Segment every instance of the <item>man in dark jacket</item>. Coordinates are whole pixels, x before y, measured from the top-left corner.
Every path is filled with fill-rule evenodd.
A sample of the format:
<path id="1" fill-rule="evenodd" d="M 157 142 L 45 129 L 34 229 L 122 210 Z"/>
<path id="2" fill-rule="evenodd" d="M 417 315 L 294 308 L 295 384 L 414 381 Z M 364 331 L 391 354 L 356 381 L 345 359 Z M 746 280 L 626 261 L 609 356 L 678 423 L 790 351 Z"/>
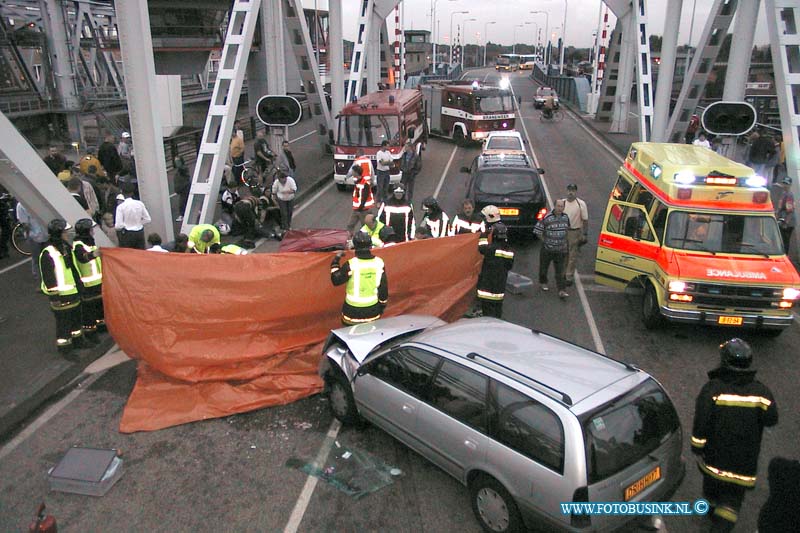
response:
<path id="1" fill-rule="evenodd" d="M 68 167 L 68 164 L 66 159 L 60 152 L 56 146 L 49 147 L 48 155 L 44 158 L 44 162 L 56 176 L 57 174 Z"/>
<path id="2" fill-rule="evenodd" d="M 501 222 L 497 222 L 492 229 L 492 242 L 486 246 L 479 246 L 479 251 L 484 257 L 482 267 L 477 284 L 477 296 L 480 302 L 483 316 L 502 318 L 502 308 L 506 283 L 509 272 L 513 265 L 514 259 L 514 253 L 511 249 L 508 242 L 508 228 Z"/>
<path id="3" fill-rule="evenodd" d="M 97 153 L 97 158 L 106 172 L 109 179 L 112 183 L 116 183 L 116 177 L 123 167 L 122 160 L 117 150 L 115 143 L 116 139 L 113 135 L 107 135 L 102 143 L 99 147 Z"/>
<path id="4" fill-rule="evenodd" d="M 469 199 L 465 199 L 462 204 L 462 210 L 450 221 L 449 235 L 452 236 L 465 233 L 483 233 L 486 229 L 483 216 L 475 211 L 473 202 Z"/>
<path id="5" fill-rule="evenodd" d="M 416 152 L 413 142 L 409 140 L 406 143 L 400 161 L 402 175 L 401 182 L 406 192 L 406 198 L 410 204 L 413 200 L 414 183 L 417 175 L 421 169 L 421 158 Z"/>
<path id="6" fill-rule="evenodd" d="M 691 443 L 693 452 L 698 455 L 698 466 L 703 476 L 703 495 L 709 502 L 713 510 L 711 532 L 724 532 L 733 530 L 747 489 L 753 489 L 755 485 L 763 428 L 776 425 L 778 421 L 778 411 L 773 395 L 767 387 L 755 379 L 755 370 L 751 369 L 752 353 L 750 346 L 743 340 L 735 338 L 720 345 L 721 365 L 708 373 L 709 381 L 701 390 L 697 398 Z"/>
<path id="7" fill-rule="evenodd" d="M 565 200 L 561 199 L 556 201 L 554 209 L 540 221 L 536 225 L 533 233 L 543 241 L 543 245 L 540 250 L 539 280 L 542 291 L 548 291 L 548 271 L 551 262 L 555 264 L 556 283 L 559 293 L 559 297 L 563 299 L 569 296 L 566 290 L 565 266 L 568 254 L 568 240 L 567 235 L 570 227 L 569 218 L 564 212 Z"/>
<path id="8" fill-rule="evenodd" d="M 386 226 L 392 227 L 398 242 L 403 242 L 414 240 L 415 236 L 415 221 L 413 207 L 405 198 L 405 192 L 402 185 L 398 185 L 394 189 L 392 194 L 380 207 L 377 214 L 377 219 Z"/>

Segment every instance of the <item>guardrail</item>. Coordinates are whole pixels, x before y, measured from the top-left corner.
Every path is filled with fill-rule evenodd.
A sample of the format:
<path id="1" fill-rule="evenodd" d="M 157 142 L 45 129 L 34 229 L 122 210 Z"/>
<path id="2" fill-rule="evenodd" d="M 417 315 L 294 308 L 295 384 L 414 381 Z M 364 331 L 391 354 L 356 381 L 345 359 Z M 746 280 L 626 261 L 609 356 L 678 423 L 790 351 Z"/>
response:
<path id="1" fill-rule="evenodd" d="M 530 77 L 537 82 L 555 89 L 560 100 L 564 100 L 577 106 L 581 111 L 586 112 L 587 108 L 587 96 L 590 91 L 589 81 L 582 77 L 554 76 L 546 74 L 538 65 L 534 65 Z"/>

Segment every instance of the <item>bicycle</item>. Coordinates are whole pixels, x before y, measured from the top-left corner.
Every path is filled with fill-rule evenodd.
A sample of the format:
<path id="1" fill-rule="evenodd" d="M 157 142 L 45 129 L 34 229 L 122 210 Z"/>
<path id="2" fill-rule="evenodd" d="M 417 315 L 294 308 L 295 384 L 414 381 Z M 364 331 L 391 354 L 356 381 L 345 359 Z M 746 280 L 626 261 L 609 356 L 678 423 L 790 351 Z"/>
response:
<path id="1" fill-rule="evenodd" d="M 564 113 L 557 109 L 551 111 L 550 116 L 547 116 L 544 110 L 540 113 L 540 121 L 543 122 L 547 121 L 550 122 L 561 122 L 564 118 Z"/>
<path id="2" fill-rule="evenodd" d="M 19 253 L 24 256 L 32 256 L 32 249 L 31 242 L 29 238 L 29 228 L 24 224 L 18 222 L 13 225 L 11 233 L 11 242 L 14 248 Z"/>

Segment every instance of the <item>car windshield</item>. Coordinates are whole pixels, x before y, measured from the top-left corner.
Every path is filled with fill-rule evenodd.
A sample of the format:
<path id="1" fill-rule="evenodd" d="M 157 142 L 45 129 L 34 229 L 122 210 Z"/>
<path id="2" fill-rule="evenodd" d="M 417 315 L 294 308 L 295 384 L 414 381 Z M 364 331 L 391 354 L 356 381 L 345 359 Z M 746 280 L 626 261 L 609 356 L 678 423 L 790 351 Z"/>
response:
<path id="1" fill-rule="evenodd" d="M 519 193 L 534 193 L 539 191 L 539 179 L 537 173 L 513 170 L 504 170 L 500 171 L 492 170 L 480 174 L 477 179 L 476 190 L 482 193 L 495 195 L 499 195 Z"/>
<path id="2" fill-rule="evenodd" d="M 501 65 L 502 66 L 511 64 L 509 58 L 503 57 L 498 57 L 496 63 L 497 65 Z"/>
<path id="3" fill-rule="evenodd" d="M 775 218 L 770 216 L 703 213 L 680 211 L 674 211 L 669 214 L 666 232 L 665 245 L 677 249 L 703 251 L 714 253 L 784 255 L 780 233 Z"/>
<path id="4" fill-rule="evenodd" d="M 488 150 L 523 150 L 522 144 L 518 138 L 506 136 L 494 136 L 489 139 L 486 148 Z"/>
<path id="5" fill-rule="evenodd" d="M 391 146 L 399 146 L 400 138 L 398 117 L 393 115 L 344 115 L 339 118 L 339 125 L 338 146 L 379 147 L 383 140 L 387 140 Z"/>
<path id="6" fill-rule="evenodd" d="M 481 112 L 488 113 L 492 113 L 511 112 L 513 109 L 513 104 L 511 98 L 511 93 L 503 95 L 475 97 L 477 107 Z"/>
<path id="7" fill-rule="evenodd" d="M 582 420 L 585 440 L 589 482 L 594 483 L 601 481 L 617 473 L 635 463 L 655 450 L 674 432 L 680 428 L 678 416 L 673 405 L 661 387 L 653 379 L 649 379 L 632 391 L 595 411 Z"/>

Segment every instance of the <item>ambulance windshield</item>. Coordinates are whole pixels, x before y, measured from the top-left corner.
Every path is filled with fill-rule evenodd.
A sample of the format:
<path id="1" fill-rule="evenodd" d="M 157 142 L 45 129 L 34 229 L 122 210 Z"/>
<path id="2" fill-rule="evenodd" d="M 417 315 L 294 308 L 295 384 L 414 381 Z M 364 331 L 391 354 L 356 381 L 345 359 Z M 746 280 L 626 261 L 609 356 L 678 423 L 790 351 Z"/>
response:
<path id="1" fill-rule="evenodd" d="M 666 246 L 678 249 L 718 253 L 760 255 L 784 255 L 781 237 L 775 218 L 767 216 L 688 212 L 682 211 L 672 211 L 669 216 L 667 225 L 665 242 Z"/>

